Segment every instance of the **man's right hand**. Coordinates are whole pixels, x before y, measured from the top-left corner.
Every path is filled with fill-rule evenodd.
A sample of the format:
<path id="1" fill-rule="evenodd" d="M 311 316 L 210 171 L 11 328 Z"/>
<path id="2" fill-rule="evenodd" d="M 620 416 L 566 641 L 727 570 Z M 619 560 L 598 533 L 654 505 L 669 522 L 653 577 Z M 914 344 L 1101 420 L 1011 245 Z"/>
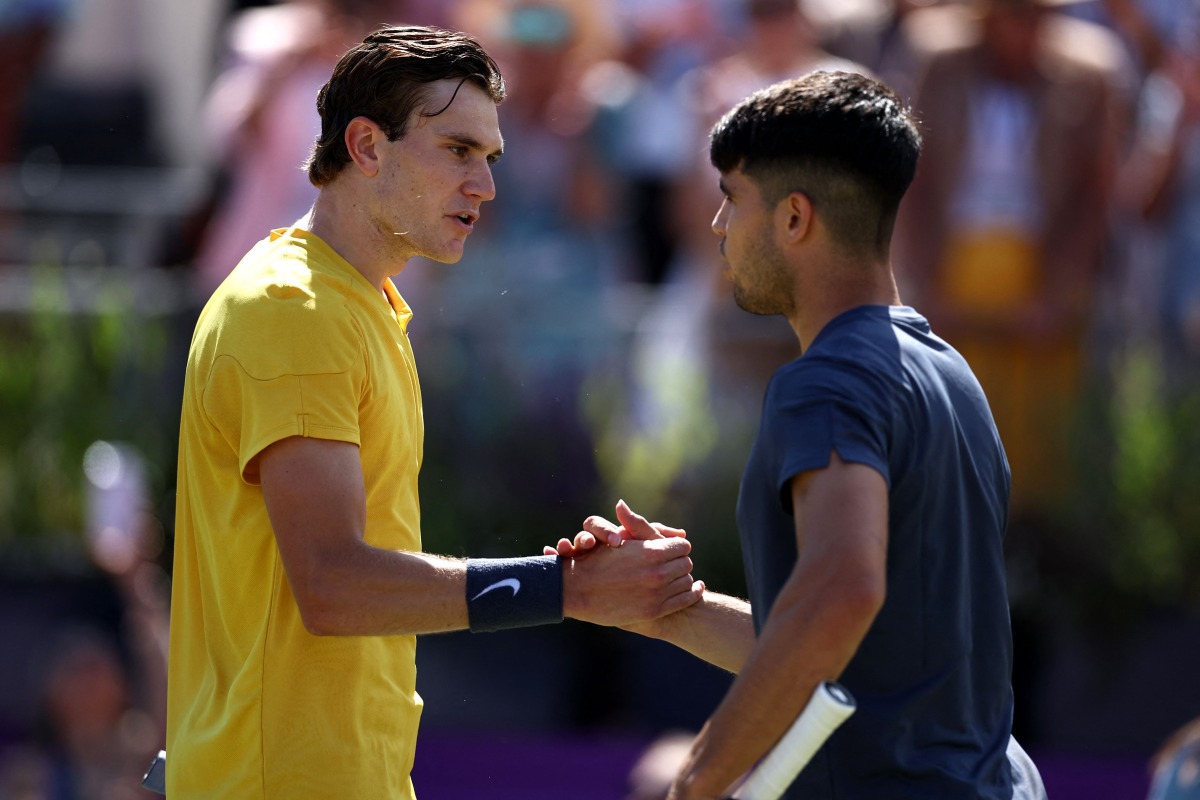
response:
<path id="1" fill-rule="evenodd" d="M 616 506 L 620 527 L 600 517 L 590 517 L 574 541 L 561 539 L 557 548 L 547 547 L 544 552 L 570 558 L 564 565 L 564 614 L 569 617 L 604 625 L 628 627 L 673 613 L 693 605 L 703 596 L 704 584 L 691 578 L 690 544 L 681 530 L 650 523 L 635 513 L 622 501 Z M 609 546 L 596 548 L 601 541 Z"/>

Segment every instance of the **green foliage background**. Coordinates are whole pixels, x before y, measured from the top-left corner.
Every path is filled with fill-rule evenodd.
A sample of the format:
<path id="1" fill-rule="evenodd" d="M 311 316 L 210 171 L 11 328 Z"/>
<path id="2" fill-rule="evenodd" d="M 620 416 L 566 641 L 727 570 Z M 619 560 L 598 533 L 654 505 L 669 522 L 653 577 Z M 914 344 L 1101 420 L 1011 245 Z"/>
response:
<path id="1" fill-rule="evenodd" d="M 1107 382 L 1094 384 L 1081 402 L 1075 434 L 1076 469 L 1071 491 L 1064 497 L 1060 523 L 1067 559 L 1075 565 L 1075 577 L 1045 588 L 1075 595 L 1071 601 L 1103 622 L 1126 619 L 1151 610 L 1167 607 L 1200 612 L 1200 508 L 1200 379 L 1170 366 L 1158 349 L 1147 343 L 1135 343 L 1113 355 Z"/>
<path id="2" fill-rule="evenodd" d="M 166 377 L 171 320 L 164 316 L 149 316 L 136 312 L 130 272 L 108 270 L 76 285 L 58 266 L 31 267 L 31 306 L 26 313 L 0 315 L 0 489 L 0 547 L 48 539 L 81 543 L 85 522 L 82 457 L 89 445 L 99 439 L 128 441 L 143 454 L 160 520 L 170 515 L 177 428 L 177 398 Z"/>

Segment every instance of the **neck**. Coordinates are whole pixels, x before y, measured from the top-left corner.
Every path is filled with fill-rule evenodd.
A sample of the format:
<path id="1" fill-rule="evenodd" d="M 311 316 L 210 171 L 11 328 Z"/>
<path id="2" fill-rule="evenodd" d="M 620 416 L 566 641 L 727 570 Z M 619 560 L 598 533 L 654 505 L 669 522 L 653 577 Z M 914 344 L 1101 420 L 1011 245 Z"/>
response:
<path id="1" fill-rule="evenodd" d="M 813 273 L 823 277 L 816 287 L 801 287 L 797 290 L 793 311 L 787 318 L 798 339 L 802 353 L 806 350 L 823 328 L 840 314 L 855 308 L 874 305 L 897 306 L 902 304 L 892 270 L 887 262 L 881 262 L 865 267 L 858 263 L 830 264 Z"/>
<path id="2" fill-rule="evenodd" d="M 300 222 L 300 226 L 318 236 L 371 283 L 382 291 L 385 280 L 401 272 L 412 254 L 398 251 L 399 241 L 384 240 L 383 235 L 363 214 L 357 212 L 358 206 L 328 188 L 323 188 L 309 213 Z"/>

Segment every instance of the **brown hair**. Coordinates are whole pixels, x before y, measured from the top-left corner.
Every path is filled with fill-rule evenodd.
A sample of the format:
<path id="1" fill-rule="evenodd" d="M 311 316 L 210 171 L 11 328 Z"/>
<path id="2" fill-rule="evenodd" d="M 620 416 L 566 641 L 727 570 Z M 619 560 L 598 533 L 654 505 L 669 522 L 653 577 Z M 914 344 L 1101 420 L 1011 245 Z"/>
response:
<path id="1" fill-rule="evenodd" d="M 428 85 L 439 80 L 460 79 L 459 89 L 467 80 L 484 90 L 495 103 L 501 103 L 506 93 L 504 81 L 496 63 L 475 40 L 465 34 L 427 26 L 384 26 L 371 33 L 341 57 L 328 81 L 317 94 L 317 108 L 321 118 L 321 131 L 305 166 L 311 182 L 319 187 L 331 182 L 351 159 L 344 143 L 345 126 L 355 117 L 364 116 L 379 125 L 392 142 L 406 135 L 411 115 L 428 99 Z M 419 111 L 423 116 L 437 116 L 444 108 Z"/>

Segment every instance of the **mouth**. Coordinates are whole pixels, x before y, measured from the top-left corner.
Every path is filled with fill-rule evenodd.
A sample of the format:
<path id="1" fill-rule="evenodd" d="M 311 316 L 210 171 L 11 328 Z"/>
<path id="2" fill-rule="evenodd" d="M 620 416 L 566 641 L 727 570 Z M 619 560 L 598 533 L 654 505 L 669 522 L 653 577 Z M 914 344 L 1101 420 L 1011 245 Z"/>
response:
<path id="1" fill-rule="evenodd" d="M 471 211 L 464 211 L 449 215 L 455 220 L 464 228 L 469 232 L 473 229 L 474 225 L 480 216 L 476 213 Z"/>

